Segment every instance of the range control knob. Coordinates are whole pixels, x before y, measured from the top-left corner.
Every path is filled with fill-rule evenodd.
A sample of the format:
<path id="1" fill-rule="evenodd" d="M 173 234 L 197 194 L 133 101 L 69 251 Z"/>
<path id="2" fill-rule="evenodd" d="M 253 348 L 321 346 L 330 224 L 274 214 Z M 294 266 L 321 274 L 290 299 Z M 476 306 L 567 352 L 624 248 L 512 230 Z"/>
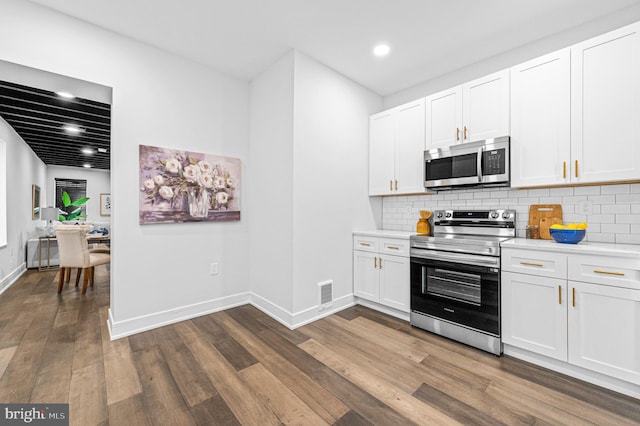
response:
<path id="1" fill-rule="evenodd" d="M 508 219 L 512 216 L 511 215 L 509 212 L 505 211 L 504 213 L 503 211 L 502 218 L 504 219 Z"/>
<path id="2" fill-rule="evenodd" d="M 440 210 L 438 213 L 437 211 L 436 217 L 440 219 L 441 218 L 443 217 L 443 214 Z"/>
<path id="3" fill-rule="evenodd" d="M 493 219 L 497 219 L 499 217 L 499 213 L 497 211 L 493 211 L 490 213 L 490 217 Z"/>
<path id="4" fill-rule="evenodd" d="M 450 218 L 452 217 L 452 213 L 449 211 L 447 211 L 445 215 L 447 217 L 445 218 Z"/>

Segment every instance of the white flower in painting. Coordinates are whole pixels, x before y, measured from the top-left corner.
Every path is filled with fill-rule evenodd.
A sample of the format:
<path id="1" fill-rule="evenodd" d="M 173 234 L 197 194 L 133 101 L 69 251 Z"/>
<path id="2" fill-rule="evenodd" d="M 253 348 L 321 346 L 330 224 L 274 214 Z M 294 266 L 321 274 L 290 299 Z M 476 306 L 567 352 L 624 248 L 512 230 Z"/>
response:
<path id="1" fill-rule="evenodd" d="M 153 179 L 153 181 L 156 185 L 161 186 L 164 184 L 164 177 L 161 175 L 156 175 Z"/>
<path id="2" fill-rule="evenodd" d="M 184 168 L 183 174 L 185 178 L 188 182 L 195 183 L 197 182 L 202 173 L 199 167 L 198 167 L 194 165 L 189 165 Z"/>
<path id="3" fill-rule="evenodd" d="M 220 189 L 224 188 L 225 186 L 225 180 L 223 177 L 219 177 L 219 176 L 214 178 L 214 184 L 215 188 Z"/>
<path id="4" fill-rule="evenodd" d="M 210 163 L 206 161 L 202 160 L 197 163 L 198 166 L 203 173 L 211 173 L 212 171 L 212 167 Z"/>
<path id="5" fill-rule="evenodd" d="M 218 192 L 216 195 L 216 200 L 218 204 L 226 204 L 228 200 L 228 194 L 224 192 Z"/>
<path id="6" fill-rule="evenodd" d="M 165 199 L 169 200 L 173 197 L 174 193 L 172 188 L 168 186 L 162 186 L 159 190 L 158 192 L 161 197 Z"/>
<path id="7" fill-rule="evenodd" d="M 212 175 L 207 173 L 208 174 L 202 174 L 199 178 L 199 184 L 204 187 L 207 188 L 211 188 L 214 184 Z"/>
<path id="8" fill-rule="evenodd" d="M 180 166 L 180 162 L 176 159 L 170 159 L 166 161 L 165 165 L 165 169 L 169 172 L 175 174 L 179 173 Z"/>
<path id="9" fill-rule="evenodd" d="M 144 187 L 149 190 L 154 189 L 155 185 L 154 180 L 150 179 L 148 179 L 144 181 Z"/>
<path id="10" fill-rule="evenodd" d="M 226 180 L 226 183 L 227 187 L 232 187 L 233 185 L 233 179 L 230 177 L 229 176 Z"/>

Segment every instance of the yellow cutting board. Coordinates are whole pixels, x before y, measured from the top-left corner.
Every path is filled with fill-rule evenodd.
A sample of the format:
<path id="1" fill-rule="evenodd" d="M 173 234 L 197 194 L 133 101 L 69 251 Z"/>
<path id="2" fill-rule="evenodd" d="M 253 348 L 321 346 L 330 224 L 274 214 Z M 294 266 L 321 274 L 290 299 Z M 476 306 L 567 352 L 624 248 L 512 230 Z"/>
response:
<path id="1" fill-rule="evenodd" d="M 549 230 L 550 226 L 554 224 L 562 224 L 562 206 L 557 204 L 540 204 L 538 205 L 530 205 L 529 218 L 528 226 L 539 226 L 540 239 L 552 239 Z"/>

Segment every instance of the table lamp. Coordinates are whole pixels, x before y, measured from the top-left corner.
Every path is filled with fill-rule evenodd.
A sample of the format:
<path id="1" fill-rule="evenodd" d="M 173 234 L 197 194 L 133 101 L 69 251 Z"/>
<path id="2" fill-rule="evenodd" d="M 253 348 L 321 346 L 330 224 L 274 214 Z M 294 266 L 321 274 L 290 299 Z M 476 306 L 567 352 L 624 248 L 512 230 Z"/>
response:
<path id="1" fill-rule="evenodd" d="M 45 208 L 41 208 L 40 212 L 42 220 L 48 221 L 46 231 L 47 236 L 51 236 L 53 233 L 53 228 L 52 221 L 58 220 L 58 207 L 47 207 Z"/>

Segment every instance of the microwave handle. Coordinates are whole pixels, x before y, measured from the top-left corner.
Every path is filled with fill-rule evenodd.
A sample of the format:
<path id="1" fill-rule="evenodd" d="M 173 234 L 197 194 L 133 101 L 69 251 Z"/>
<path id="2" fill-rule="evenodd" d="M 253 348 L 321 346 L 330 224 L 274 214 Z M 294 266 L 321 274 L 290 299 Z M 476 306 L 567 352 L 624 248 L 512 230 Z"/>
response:
<path id="1" fill-rule="evenodd" d="M 482 182 L 482 172 L 483 174 L 482 167 L 482 156 L 484 149 L 481 147 L 478 148 L 477 161 L 477 172 L 478 182 Z"/>

